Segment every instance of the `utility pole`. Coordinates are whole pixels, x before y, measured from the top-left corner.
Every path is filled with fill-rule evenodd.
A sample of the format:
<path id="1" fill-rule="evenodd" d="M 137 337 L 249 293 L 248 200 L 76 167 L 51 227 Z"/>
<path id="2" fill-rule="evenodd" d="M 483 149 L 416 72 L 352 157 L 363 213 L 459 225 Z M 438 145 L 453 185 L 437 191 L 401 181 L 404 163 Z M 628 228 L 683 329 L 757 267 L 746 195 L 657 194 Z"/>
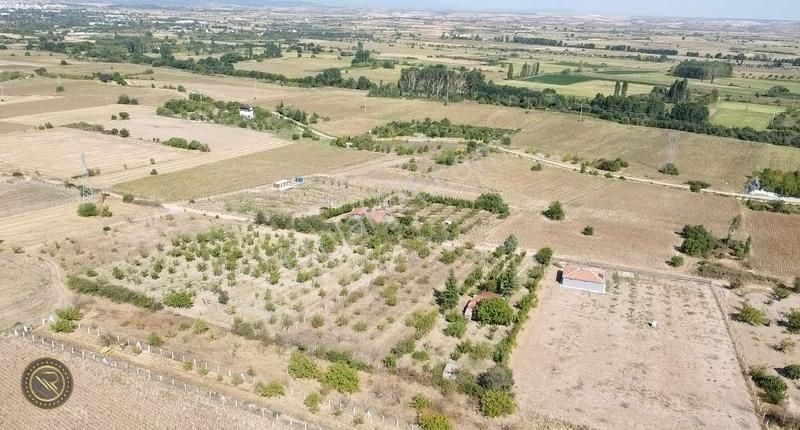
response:
<path id="1" fill-rule="evenodd" d="M 577 122 L 582 122 L 582 119 L 583 105 L 581 101 L 580 108 L 579 121 Z"/>
<path id="2" fill-rule="evenodd" d="M 81 202 L 91 202 L 94 197 L 94 191 L 90 184 L 89 179 L 90 176 L 85 157 L 85 153 L 81 153 L 81 163 L 83 171 L 81 181 Z"/>

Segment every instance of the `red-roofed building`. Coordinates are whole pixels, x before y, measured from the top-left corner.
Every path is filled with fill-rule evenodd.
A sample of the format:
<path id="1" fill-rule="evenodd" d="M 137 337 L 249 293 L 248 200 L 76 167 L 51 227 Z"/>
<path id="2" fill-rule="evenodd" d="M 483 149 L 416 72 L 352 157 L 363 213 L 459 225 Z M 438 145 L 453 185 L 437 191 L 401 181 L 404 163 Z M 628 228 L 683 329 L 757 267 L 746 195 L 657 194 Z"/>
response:
<path id="1" fill-rule="evenodd" d="M 472 319 L 474 309 L 476 308 L 479 303 L 487 299 L 503 297 L 493 292 L 488 291 L 484 291 L 474 296 L 473 296 L 466 306 L 464 310 L 464 316 L 468 319 Z"/>
<path id="2" fill-rule="evenodd" d="M 586 268 L 574 266 L 565 266 L 560 274 L 560 282 L 562 286 L 597 293 L 605 293 L 606 283 L 605 273 L 601 272 L 597 272 Z"/>

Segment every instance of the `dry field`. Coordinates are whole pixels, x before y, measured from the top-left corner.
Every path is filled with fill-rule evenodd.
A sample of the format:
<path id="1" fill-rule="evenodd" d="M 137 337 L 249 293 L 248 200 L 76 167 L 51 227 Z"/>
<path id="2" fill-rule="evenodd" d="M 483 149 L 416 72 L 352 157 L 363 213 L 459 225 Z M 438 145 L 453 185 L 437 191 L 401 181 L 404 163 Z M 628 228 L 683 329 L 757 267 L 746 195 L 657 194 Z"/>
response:
<path id="1" fill-rule="evenodd" d="M 699 428 L 756 429 L 760 427 L 720 312 L 708 287 L 636 281 L 612 287 L 608 294 L 599 295 L 561 288 L 553 282 L 545 282 L 540 292 L 540 303 L 520 336 L 519 345 L 512 358 L 519 404 L 523 411 L 534 411 L 563 418 L 595 428 Z M 650 327 L 649 321 L 657 321 L 657 327 Z"/>
<path id="2" fill-rule="evenodd" d="M 78 193 L 62 187 L 30 181 L 4 178 L 0 177 L 0 219 L 11 216 L 68 202 L 78 202 Z"/>
<path id="3" fill-rule="evenodd" d="M 261 62 L 253 61 L 246 61 L 237 63 L 235 68 L 243 70 L 253 70 L 272 73 L 281 74 L 291 78 L 298 77 L 314 76 L 322 72 L 322 70 L 329 68 L 340 68 L 349 67 L 351 59 L 338 59 L 331 54 L 320 54 L 313 58 L 306 56 L 299 58 L 295 56 L 286 56 L 279 58 L 265 59 Z"/>
<path id="4" fill-rule="evenodd" d="M 128 223 L 136 219 L 146 218 L 164 212 L 160 209 L 122 203 L 117 200 L 107 199 L 106 203 L 114 215 L 108 218 L 95 217 L 91 218 L 82 218 L 77 215 L 77 203 L 62 204 L 6 217 L 0 219 L 0 239 L 5 241 L 4 245 L 11 246 L 26 246 L 60 240 L 66 237 L 76 237 L 89 232 L 96 231 L 100 232 L 104 226 L 112 226 Z"/>
<path id="5" fill-rule="evenodd" d="M 336 148 L 324 143 L 315 143 L 304 142 L 252 154 L 207 164 L 173 173 L 153 176 L 119 184 L 114 188 L 118 191 L 159 198 L 165 200 L 183 200 L 250 188 L 269 184 L 279 179 L 325 172 L 343 166 L 356 164 L 380 157 L 380 154 Z"/>
<path id="6" fill-rule="evenodd" d="M 486 159 L 436 171 L 435 176 L 455 181 L 465 181 L 481 188 L 500 192 L 512 206 L 517 208 L 508 219 L 487 231 L 476 242 L 498 243 L 510 234 L 517 234 L 524 246 L 534 249 L 550 245 L 560 254 L 641 267 L 665 268 L 664 262 L 673 255 L 681 240 L 677 233 L 685 224 L 703 224 L 719 237 L 725 236 L 731 218 L 741 214 L 745 220 L 740 233 L 743 237 L 753 236 L 753 251 L 748 263 L 754 270 L 768 275 L 789 278 L 800 275 L 796 262 L 800 257 L 800 252 L 793 241 L 785 239 L 796 234 L 800 220 L 794 216 L 749 211 L 737 200 L 600 177 L 590 176 L 548 167 L 538 172 L 530 171 L 529 163 L 514 157 L 496 155 Z M 567 218 L 560 222 L 549 221 L 540 214 L 554 200 L 562 201 Z M 596 231 L 590 238 L 581 234 L 581 229 L 590 224 Z"/>
<path id="7" fill-rule="evenodd" d="M 269 185 L 239 192 L 234 192 L 206 199 L 199 199 L 190 207 L 213 212 L 230 212 L 246 214 L 252 214 L 259 210 L 285 212 L 299 215 L 306 214 L 316 214 L 321 207 L 336 207 L 347 203 L 380 194 L 376 188 L 351 184 L 343 179 L 320 176 L 305 177 L 305 182 L 302 187 L 281 192 L 274 189 Z"/>
<path id="8" fill-rule="evenodd" d="M 160 429 L 174 426 L 179 422 L 181 427 L 225 429 L 262 428 L 272 422 L 261 416 L 211 402 L 207 397 L 184 393 L 180 390 L 155 381 L 149 381 L 145 378 L 137 378 L 135 374 L 111 368 L 100 363 L 59 351 L 53 352 L 48 348 L 31 344 L 18 338 L 6 337 L 0 339 L 0 394 L 4 399 L 4 406 L 0 411 L 0 427 L 28 430 L 50 427 L 61 427 L 95 429 L 109 428 L 130 429 Z M 53 410 L 45 410 L 33 406 L 23 397 L 19 382 L 26 366 L 32 361 L 43 356 L 50 356 L 63 362 L 69 369 L 74 381 L 73 392 L 65 404 Z"/>
<path id="9" fill-rule="evenodd" d="M 680 244 L 680 238 L 676 233 L 686 224 L 704 224 L 719 235 L 726 231 L 729 220 L 740 212 L 740 204 L 732 199 L 680 191 L 660 187 L 580 174 L 549 167 L 537 172 L 530 170 L 530 163 L 515 157 L 497 154 L 482 160 L 439 170 L 436 176 L 452 180 L 464 181 L 483 188 L 500 192 L 512 207 L 511 217 L 487 231 L 481 241 L 499 243 L 512 232 L 519 237 L 522 245 L 533 250 L 548 245 L 560 254 L 643 267 L 665 267 L 664 262 L 676 252 L 673 248 Z M 550 221 L 540 214 L 555 199 L 562 202 L 567 218 L 559 222 Z M 587 225 L 594 226 L 594 236 L 583 236 L 580 231 Z"/>
<path id="10" fill-rule="evenodd" d="M 753 267 L 768 274 L 789 279 L 800 276 L 800 264 L 798 264 L 800 252 L 800 245 L 796 239 L 800 233 L 800 216 L 760 212 L 746 211 L 744 217 L 745 230 L 753 235 L 753 241 L 752 254 L 750 258 Z"/>
<path id="11" fill-rule="evenodd" d="M 12 133 L 3 135 L 0 145 L 0 168 L 7 172 L 19 171 L 31 175 L 38 173 L 45 177 L 67 179 L 81 175 L 81 154 L 85 154 L 88 168 L 99 168 L 102 175 L 92 178 L 93 185 L 108 181 L 104 176 L 116 173 L 133 174 L 137 177 L 146 176 L 152 168 L 160 168 L 160 164 L 189 160 L 195 165 L 213 157 L 212 153 L 202 153 L 174 148 L 148 141 L 114 136 L 68 128 L 54 128 L 54 129 Z M 155 165 L 151 165 L 150 158 L 155 161 Z"/>
<path id="12" fill-rule="evenodd" d="M 8 249 L 0 248 L 0 276 L 7 281 L 0 284 L 0 295 L 3 299 L 0 303 L 0 330 L 4 330 L 19 322 L 29 322 L 68 304 L 71 296 L 61 284 L 59 277 L 60 271 L 56 265 L 39 257 L 26 253 L 17 254 Z"/>
<path id="13" fill-rule="evenodd" d="M 29 79 L 8 81 L 3 83 L 4 93 L 11 98 L 23 96 L 27 98 L 25 102 L 7 104 L 0 104 L 0 120 L 6 121 L 13 117 L 28 115 L 43 115 L 44 122 L 48 120 L 46 114 L 77 109 L 116 104 L 119 95 L 124 94 L 137 99 L 141 105 L 158 106 L 170 99 L 180 97 L 176 90 L 151 89 L 149 81 L 146 87 L 120 86 L 112 83 L 106 84 L 95 81 L 62 79 L 61 83 L 65 88 L 64 93 L 55 93 L 55 87 L 59 84 L 56 79 L 39 77 Z M 120 110 L 124 110 L 131 105 L 120 105 Z"/>
<path id="14" fill-rule="evenodd" d="M 795 347 L 780 351 L 776 348 L 782 341 L 796 342 L 797 335 L 789 332 L 782 323 L 786 318 L 786 314 L 792 310 L 800 307 L 800 296 L 793 294 L 786 298 L 778 300 L 771 290 L 763 286 L 754 286 L 731 291 L 727 290 L 722 291 L 725 311 L 731 319 L 731 325 L 734 337 L 742 347 L 742 351 L 747 367 L 765 367 L 771 375 L 780 375 L 783 368 L 790 364 L 800 364 L 800 351 Z M 736 320 L 741 306 L 746 300 L 754 307 L 765 312 L 765 316 L 771 321 L 769 326 L 753 326 Z M 784 381 L 788 385 L 787 398 L 783 404 L 785 410 L 796 417 L 800 416 L 800 387 L 796 382 L 784 377 Z M 774 410 L 781 410 L 776 407 L 769 407 Z"/>

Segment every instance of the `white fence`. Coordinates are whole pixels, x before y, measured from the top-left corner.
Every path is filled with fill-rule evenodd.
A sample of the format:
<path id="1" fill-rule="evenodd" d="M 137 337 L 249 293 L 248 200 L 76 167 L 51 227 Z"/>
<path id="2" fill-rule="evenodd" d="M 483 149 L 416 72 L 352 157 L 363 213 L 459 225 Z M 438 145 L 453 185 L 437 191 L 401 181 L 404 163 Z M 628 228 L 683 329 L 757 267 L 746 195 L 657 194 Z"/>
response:
<path id="1" fill-rule="evenodd" d="M 223 395 L 170 377 L 155 374 L 150 369 L 146 369 L 127 362 L 114 360 L 101 354 L 74 347 L 34 333 L 31 326 L 24 326 L 11 330 L 10 334 L 35 344 L 57 350 L 97 362 L 107 366 L 137 375 L 148 380 L 168 384 L 179 390 L 182 386 L 184 392 L 207 395 L 211 399 L 226 405 L 261 415 L 275 424 L 286 426 L 290 429 L 322 430 L 321 426 L 278 413 L 246 401 Z M 239 376 L 244 381 L 254 384 L 258 381 L 255 376 L 249 376 L 246 371 L 234 370 L 208 361 L 197 356 L 160 347 L 153 347 L 144 341 L 117 335 L 76 322 L 76 329 L 98 337 L 107 336 L 118 345 L 136 346 L 144 353 L 156 355 L 180 363 L 192 363 L 192 369 L 203 368 L 210 372 L 229 377 Z M 399 419 L 375 413 L 369 408 L 354 405 L 348 401 L 342 402 L 329 399 L 320 405 L 320 409 L 339 416 L 361 417 L 365 424 L 369 424 L 371 428 L 418 430 L 418 425 Z M 287 396 L 303 401 L 309 393 L 288 387 Z M 57 321 L 57 317 L 51 315 L 40 320 L 42 328 Z M 339 427 L 349 425 L 349 423 L 341 423 Z"/>

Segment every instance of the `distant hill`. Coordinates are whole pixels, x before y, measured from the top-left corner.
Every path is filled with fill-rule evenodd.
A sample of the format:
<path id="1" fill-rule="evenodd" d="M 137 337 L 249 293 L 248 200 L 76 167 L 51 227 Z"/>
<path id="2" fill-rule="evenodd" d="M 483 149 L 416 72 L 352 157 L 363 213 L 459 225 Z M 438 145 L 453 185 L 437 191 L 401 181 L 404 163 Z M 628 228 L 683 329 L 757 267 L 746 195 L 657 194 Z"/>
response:
<path id="1" fill-rule="evenodd" d="M 111 0 L 112 5 L 127 6 L 145 6 L 162 7 L 167 6 L 171 7 L 180 6 L 192 7 L 213 6 L 236 6 L 259 7 L 292 7 L 319 6 L 319 4 L 313 2 L 300 0 Z"/>

